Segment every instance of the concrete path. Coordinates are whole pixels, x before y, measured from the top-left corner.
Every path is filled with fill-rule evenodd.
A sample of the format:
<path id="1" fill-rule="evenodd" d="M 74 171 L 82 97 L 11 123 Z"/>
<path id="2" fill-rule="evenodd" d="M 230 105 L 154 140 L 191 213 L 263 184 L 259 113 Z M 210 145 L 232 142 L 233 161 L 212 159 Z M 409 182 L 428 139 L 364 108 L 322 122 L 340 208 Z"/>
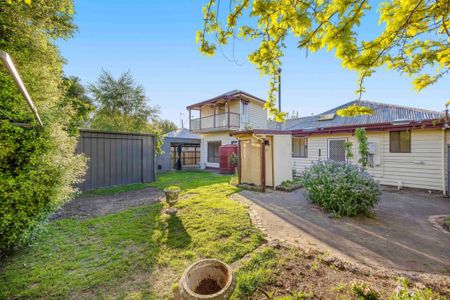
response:
<path id="1" fill-rule="evenodd" d="M 407 191 L 398 192 L 390 191 L 384 191 L 380 202 L 374 211 L 375 217 L 371 218 L 363 217 L 337 219 L 333 218 L 306 200 L 302 190 L 290 193 L 271 191 L 261 193 L 244 191 L 235 197 L 250 205 L 260 217 L 260 222 L 270 236 L 296 243 L 313 245 L 325 251 L 330 250 L 333 254 L 371 266 L 380 266 L 407 271 L 438 273 L 450 275 L 450 234 L 435 227 L 429 220 L 429 216 L 436 215 L 450 214 L 450 200 L 438 195 L 430 195 L 426 193 Z"/>

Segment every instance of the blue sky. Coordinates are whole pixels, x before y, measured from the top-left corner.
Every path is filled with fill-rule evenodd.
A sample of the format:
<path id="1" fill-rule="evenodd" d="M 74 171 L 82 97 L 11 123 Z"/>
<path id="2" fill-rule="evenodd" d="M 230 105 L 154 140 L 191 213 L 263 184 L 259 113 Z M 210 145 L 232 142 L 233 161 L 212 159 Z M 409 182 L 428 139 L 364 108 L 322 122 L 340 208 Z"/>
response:
<path id="1" fill-rule="evenodd" d="M 75 22 L 80 29 L 71 40 L 57 42 L 62 54 L 67 60 L 65 74 L 79 76 L 84 84 L 95 81 L 102 68 L 110 71 L 116 76 L 125 71 L 131 70 L 137 82 L 143 85 L 151 103 L 159 105 L 161 109 L 161 116 L 180 124 L 180 113 L 184 113 L 185 125 L 188 117 L 185 107 L 192 103 L 201 101 L 233 89 L 240 89 L 263 98 L 266 96 L 268 78 L 260 76 L 254 65 L 246 61 L 246 56 L 252 46 L 241 42 L 235 44 L 235 58 L 244 65 L 238 65 L 227 60 L 219 51 L 213 58 L 201 55 L 195 42 L 195 32 L 202 27 L 202 17 L 201 8 L 205 1 L 183 0 L 162 1 L 134 0 L 123 1 L 115 0 L 74 0 L 76 9 Z M 356 81 L 356 74 L 341 68 L 339 61 L 334 58 L 332 53 L 322 52 L 309 55 L 306 59 L 305 53 L 297 49 L 291 40 L 283 61 L 282 94 L 283 111 L 296 110 L 302 116 L 323 112 L 338 105 L 355 99 Z M 443 111 L 445 102 L 450 99 L 450 78 L 448 77 L 418 94 L 412 88 L 411 79 L 392 71 L 380 70 L 366 81 L 366 92 L 364 99 L 395 104 L 399 104 Z M 367 17 L 374 23 L 365 32 L 373 33 L 377 30 L 375 15 Z M 227 47 L 224 51 L 228 57 L 232 57 L 232 49 Z"/>

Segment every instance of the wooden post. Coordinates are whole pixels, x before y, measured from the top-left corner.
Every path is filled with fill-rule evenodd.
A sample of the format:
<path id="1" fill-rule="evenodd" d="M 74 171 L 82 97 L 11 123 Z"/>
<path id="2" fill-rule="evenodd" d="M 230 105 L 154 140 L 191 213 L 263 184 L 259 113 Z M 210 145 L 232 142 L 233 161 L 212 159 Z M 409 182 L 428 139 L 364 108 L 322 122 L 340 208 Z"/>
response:
<path id="1" fill-rule="evenodd" d="M 266 173 L 265 154 L 265 141 L 264 139 L 261 143 L 261 184 L 262 192 L 265 192 L 266 180 Z"/>
<path id="2" fill-rule="evenodd" d="M 228 97 L 227 96 L 228 100 L 227 98 L 228 106 L 228 131 L 230 128 L 230 98 Z"/>
<path id="3" fill-rule="evenodd" d="M 199 115 L 199 128 L 201 131 L 202 127 L 201 125 L 202 121 L 202 117 L 201 108 L 200 106 Z"/>
<path id="4" fill-rule="evenodd" d="M 189 109 L 189 129 L 192 130 L 192 129 L 191 120 L 192 122 L 191 115 L 191 109 Z"/>
<path id="5" fill-rule="evenodd" d="M 216 106 L 217 105 L 213 104 L 213 128 L 216 128 Z"/>
<path id="6" fill-rule="evenodd" d="M 238 184 L 241 184 L 241 175 L 242 177 L 241 172 L 242 172 L 241 167 L 241 142 L 242 141 L 238 140 L 238 150 L 237 148 L 238 154 L 238 167 L 237 165 L 238 169 Z"/>

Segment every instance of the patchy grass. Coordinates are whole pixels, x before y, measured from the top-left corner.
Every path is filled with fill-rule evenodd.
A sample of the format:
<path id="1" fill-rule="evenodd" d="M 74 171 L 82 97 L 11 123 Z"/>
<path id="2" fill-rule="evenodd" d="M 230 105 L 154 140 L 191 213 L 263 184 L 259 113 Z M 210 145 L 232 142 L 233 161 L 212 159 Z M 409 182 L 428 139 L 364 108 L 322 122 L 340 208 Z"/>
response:
<path id="1" fill-rule="evenodd" d="M 269 247 L 257 253 L 253 254 L 249 261 L 244 263 L 236 274 L 237 284 L 235 292 L 233 295 L 233 299 L 247 299 L 254 294 L 265 285 L 269 283 L 273 280 L 273 273 L 272 269 L 277 263 L 275 250 Z"/>
<path id="2" fill-rule="evenodd" d="M 205 185 L 223 182 L 229 182 L 234 179 L 230 176 L 225 176 L 208 172 L 203 170 L 192 170 L 188 171 L 171 171 L 157 174 L 157 181 L 152 183 L 139 183 L 96 189 L 82 193 L 80 197 L 92 196 L 112 195 L 118 193 L 133 191 L 152 187 L 156 187 L 162 190 L 163 189 L 172 185 L 177 185 L 183 190 L 188 190 L 197 188 Z M 182 180 L 188 178 L 190 180 Z"/>
<path id="3" fill-rule="evenodd" d="M 29 247 L 4 260 L 0 270 L 0 298 L 124 298 L 167 299 L 172 293 L 172 288 L 177 282 L 184 268 L 199 258 L 213 257 L 231 263 L 251 252 L 262 243 L 261 233 L 252 226 L 245 207 L 234 201 L 228 199 L 227 195 L 234 193 L 238 189 L 228 184 L 231 177 L 197 171 L 195 172 L 172 172 L 160 174 L 158 182 L 145 185 L 162 189 L 171 185 L 181 186 L 180 200 L 176 206 L 178 210 L 177 216 L 169 216 L 162 212 L 164 204 L 158 203 L 148 206 L 130 209 L 119 213 L 82 220 L 67 219 L 51 222 L 47 227 L 47 231 Z"/>

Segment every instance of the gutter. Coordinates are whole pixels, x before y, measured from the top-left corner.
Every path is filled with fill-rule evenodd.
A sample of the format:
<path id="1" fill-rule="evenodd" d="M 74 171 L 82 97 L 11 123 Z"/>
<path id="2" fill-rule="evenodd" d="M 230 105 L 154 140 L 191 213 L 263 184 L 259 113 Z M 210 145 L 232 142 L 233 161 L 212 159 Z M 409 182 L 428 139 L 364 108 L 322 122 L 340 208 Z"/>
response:
<path id="1" fill-rule="evenodd" d="M 358 125 L 340 126 L 319 128 L 314 130 L 295 130 L 291 131 L 293 136 L 308 136 L 312 134 L 320 134 L 343 133 L 352 133 L 357 128 L 365 128 L 367 132 L 374 131 L 399 130 L 404 130 L 412 128 L 419 128 L 423 129 L 432 128 L 439 128 L 445 126 L 445 122 L 441 119 L 437 119 L 435 120 L 426 120 L 419 122 L 412 122 L 408 124 L 403 125 L 394 125 L 391 123 L 365 124 Z"/>

